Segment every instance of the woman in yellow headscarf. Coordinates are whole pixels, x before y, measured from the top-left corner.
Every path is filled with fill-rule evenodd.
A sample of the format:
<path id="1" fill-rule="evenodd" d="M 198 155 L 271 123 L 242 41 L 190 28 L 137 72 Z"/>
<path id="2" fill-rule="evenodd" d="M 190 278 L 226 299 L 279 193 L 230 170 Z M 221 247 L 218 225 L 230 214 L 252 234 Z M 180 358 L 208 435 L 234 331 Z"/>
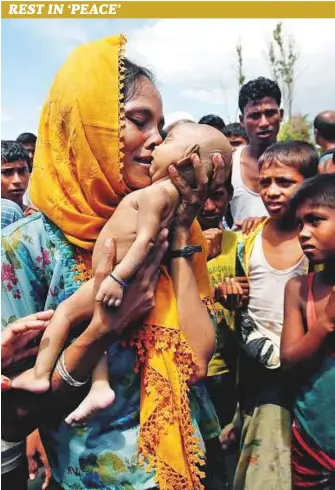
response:
<path id="1" fill-rule="evenodd" d="M 205 375 L 214 346 L 214 329 L 206 308 L 200 297 L 198 283 L 203 296 L 209 302 L 205 252 L 193 260 L 188 258 L 173 259 L 171 267 L 171 284 L 176 295 L 175 310 L 168 304 L 163 312 L 169 325 L 177 320 L 182 334 L 178 342 L 169 342 L 169 334 L 159 343 L 157 337 L 145 339 L 145 332 L 133 340 L 134 348 L 124 346 L 122 333 L 125 327 L 148 310 L 148 297 L 140 299 L 162 254 L 164 233 L 161 237 L 153 264 L 146 262 L 143 282 L 136 281 L 126 293 L 124 302 L 118 311 L 107 311 L 97 304 L 91 324 L 65 351 L 63 378 L 54 372 L 51 395 L 41 396 L 28 404 L 29 396 L 19 398 L 26 411 L 13 409 L 21 406 L 10 392 L 4 401 L 7 417 L 12 406 L 12 424 L 5 415 L 7 434 L 12 437 L 28 432 L 39 425 L 55 479 L 64 488 L 131 488 L 142 490 L 155 487 L 181 489 L 201 488 L 200 477 L 201 448 L 194 432 L 197 426 L 186 393 L 186 381 L 193 375 L 193 382 Z M 8 228 L 3 238 L 2 299 L 3 322 L 37 311 L 55 307 L 91 276 L 90 255 L 99 232 L 123 196 L 133 190 L 150 185 L 149 170 L 152 149 L 161 142 L 160 130 L 163 124 L 161 98 L 148 72 L 122 59 L 123 36 L 115 36 L 78 47 L 70 56 L 55 78 L 42 112 L 30 191 L 32 199 L 42 212 Z M 58 421 L 53 431 L 45 420 L 46 411 L 50 415 L 52 404 L 62 403 L 61 418 L 76 405 L 83 392 L 79 389 L 104 351 L 108 351 L 110 374 L 116 395 L 116 402 L 80 428 L 71 428 Z M 171 169 L 171 177 L 181 192 L 182 200 L 169 242 L 173 249 L 181 249 L 191 242 L 201 243 L 201 235 L 197 226 L 190 227 L 206 194 L 206 180 L 195 157 L 194 165 L 198 179 L 198 188 L 194 190 L 186 186 L 175 168 Z M 102 259 L 103 276 L 112 266 L 110 258 L 112 244 L 107 244 L 107 254 Z M 146 365 L 140 394 L 140 376 L 134 372 L 136 357 Z M 159 350 L 168 346 L 172 350 L 167 357 L 151 364 Z M 137 451 L 139 447 L 144 468 L 138 464 Z M 161 381 L 155 384 L 155 366 Z M 170 412 L 163 409 L 166 398 Z M 110 329 L 119 334 L 111 339 Z M 34 402 L 34 414 L 28 414 Z M 101 270 L 96 279 L 97 284 L 101 279 Z"/>

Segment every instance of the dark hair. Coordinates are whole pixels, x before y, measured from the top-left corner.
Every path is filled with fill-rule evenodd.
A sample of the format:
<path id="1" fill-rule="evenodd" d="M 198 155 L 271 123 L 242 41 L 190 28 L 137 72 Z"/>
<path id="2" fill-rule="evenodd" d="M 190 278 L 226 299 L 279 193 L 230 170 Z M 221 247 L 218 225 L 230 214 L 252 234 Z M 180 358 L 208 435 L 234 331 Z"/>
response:
<path id="1" fill-rule="evenodd" d="M 23 133 L 18 136 L 16 140 L 18 142 L 24 145 L 25 144 L 35 144 L 37 139 L 36 135 L 32 133 L 30 133 L 26 132 L 28 133 Z"/>
<path id="2" fill-rule="evenodd" d="M 328 141 L 335 141 L 335 111 L 324 111 L 316 116 L 314 120 L 314 128 L 317 129 L 321 137 Z"/>
<path id="3" fill-rule="evenodd" d="M 225 123 L 221 117 L 213 114 L 209 114 L 204 116 L 199 120 L 198 124 L 205 124 L 213 127 L 217 129 L 222 132 L 225 127 Z"/>
<path id="4" fill-rule="evenodd" d="M 167 136 L 167 132 L 165 128 L 161 129 L 160 133 L 163 141 L 165 140 Z"/>
<path id="5" fill-rule="evenodd" d="M 276 82 L 266 78 L 262 77 L 258 77 L 258 78 L 250 81 L 241 87 L 239 94 L 238 104 L 241 112 L 243 114 L 244 109 L 249 102 L 256 102 L 266 97 L 270 97 L 274 99 L 279 107 L 281 103 L 281 90 Z"/>
<path id="6" fill-rule="evenodd" d="M 225 126 L 223 133 L 226 137 L 241 137 L 248 141 L 248 137 L 244 127 L 238 122 L 234 122 L 236 123 L 231 123 Z"/>
<path id="7" fill-rule="evenodd" d="M 289 209 L 293 217 L 296 213 L 298 207 L 305 203 L 312 206 L 321 207 L 325 207 L 335 209 L 335 174 L 319 174 L 301 184 L 296 192 L 290 201 Z"/>
<path id="8" fill-rule="evenodd" d="M 150 82 L 155 83 L 155 78 L 152 72 L 148 69 L 144 67 L 138 65 L 132 62 L 126 58 L 123 58 L 123 64 L 125 69 L 124 76 L 125 74 L 124 85 L 124 98 L 125 102 L 129 101 L 138 91 L 140 88 L 141 78 L 147 78 Z"/>
<path id="9" fill-rule="evenodd" d="M 30 165 L 30 159 L 28 153 L 25 148 L 22 144 L 16 141 L 6 140 L 1 140 L 1 163 L 9 163 L 14 162 L 18 160 L 25 161 L 28 163 L 28 168 Z"/>
<path id="10" fill-rule="evenodd" d="M 309 178 L 315 176 L 318 170 L 319 158 L 317 151 L 313 145 L 304 141 L 290 140 L 289 141 L 279 142 L 273 144 L 263 152 L 259 160 L 259 169 L 265 164 L 271 165 L 278 162 L 284 165 L 295 168 L 304 178 Z"/>

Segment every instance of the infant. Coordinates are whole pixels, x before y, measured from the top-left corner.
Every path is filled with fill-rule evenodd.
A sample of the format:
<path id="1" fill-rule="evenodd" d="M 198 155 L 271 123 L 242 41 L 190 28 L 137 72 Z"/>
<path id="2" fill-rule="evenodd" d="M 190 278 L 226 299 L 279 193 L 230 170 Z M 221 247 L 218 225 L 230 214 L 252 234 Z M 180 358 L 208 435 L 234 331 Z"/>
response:
<path id="1" fill-rule="evenodd" d="M 107 278 L 102 282 L 96 298 L 112 308 L 121 305 L 124 288 L 137 271 L 145 259 L 153 243 L 161 230 L 171 226 L 175 212 L 180 202 L 180 194 L 169 178 L 168 167 L 172 164 L 176 165 L 191 188 L 196 184 L 194 170 L 191 160 L 192 154 L 197 153 L 206 170 L 210 182 L 213 177 L 212 155 L 219 152 L 225 161 L 224 172 L 230 172 L 231 152 L 229 142 L 221 132 L 210 126 L 188 122 L 183 122 L 172 125 L 163 143 L 152 152 L 152 160 L 149 172 L 153 183 L 148 187 L 132 192 L 123 199 L 100 233 L 94 247 L 92 263 L 94 273 L 107 238 L 115 236 L 116 248 L 116 266 Z M 50 384 L 50 377 L 58 357 L 68 337 L 70 330 L 91 318 L 93 314 L 93 278 L 81 286 L 78 291 L 59 305 L 42 338 L 38 355 L 34 367 L 13 379 L 12 387 L 38 393 L 48 391 Z M 91 389 L 78 408 L 65 419 L 68 424 L 81 423 L 100 409 L 106 408 L 114 402 L 115 395 L 109 383 L 107 359 L 105 354 L 92 373 Z"/>

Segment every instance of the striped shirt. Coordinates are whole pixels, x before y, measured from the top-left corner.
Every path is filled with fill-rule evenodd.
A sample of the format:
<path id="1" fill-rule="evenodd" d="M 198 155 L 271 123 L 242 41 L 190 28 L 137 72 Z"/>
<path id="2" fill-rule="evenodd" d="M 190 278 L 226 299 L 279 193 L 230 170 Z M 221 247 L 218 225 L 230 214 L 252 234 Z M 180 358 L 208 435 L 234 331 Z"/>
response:
<path id="1" fill-rule="evenodd" d="M 23 212 L 19 206 L 14 202 L 6 199 L 1 199 L 1 229 L 18 220 L 23 218 L 24 217 Z"/>

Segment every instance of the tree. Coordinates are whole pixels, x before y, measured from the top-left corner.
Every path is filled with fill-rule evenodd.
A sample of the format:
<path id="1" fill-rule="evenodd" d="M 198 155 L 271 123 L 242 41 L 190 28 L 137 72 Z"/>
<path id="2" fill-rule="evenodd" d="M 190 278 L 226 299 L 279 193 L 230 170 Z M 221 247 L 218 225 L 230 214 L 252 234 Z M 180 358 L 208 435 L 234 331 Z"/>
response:
<path id="1" fill-rule="evenodd" d="M 294 140 L 300 140 L 312 143 L 312 123 L 308 121 L 308 115 L 295 115 L 281 125 L 279 136 L 279 141 Z"/>
<path id="2" fill-rule="evenodd" d="M 238 79 L 238 83 L 239 91 L 240 89 L 244 83 L 246 77 L 245 76 L 243 68 L 243 50 L 242 45 L 240 40 L 239 40 L 236 46 L 236 50 L 238 62 L 238 70 L 237 75 Z"/>
<path id="3" fill-rule="evenodd" d="M 287 42 L 284 38 L 282 26 L 282 21 L 276 25 L 276 26 L 272 33 L 273 39 L 270 43 L 268 49 L 268 54 L 272 72 L 274 77 L 281 89 L 283 97 L 284 107 L 289 119 L 292 117 L 293 94 L 294 90 L 295 70 L 296 63 L 299 57 L 299 53 L 296 51 L 295 44 L 293 37 L 289 36 Z"/>

